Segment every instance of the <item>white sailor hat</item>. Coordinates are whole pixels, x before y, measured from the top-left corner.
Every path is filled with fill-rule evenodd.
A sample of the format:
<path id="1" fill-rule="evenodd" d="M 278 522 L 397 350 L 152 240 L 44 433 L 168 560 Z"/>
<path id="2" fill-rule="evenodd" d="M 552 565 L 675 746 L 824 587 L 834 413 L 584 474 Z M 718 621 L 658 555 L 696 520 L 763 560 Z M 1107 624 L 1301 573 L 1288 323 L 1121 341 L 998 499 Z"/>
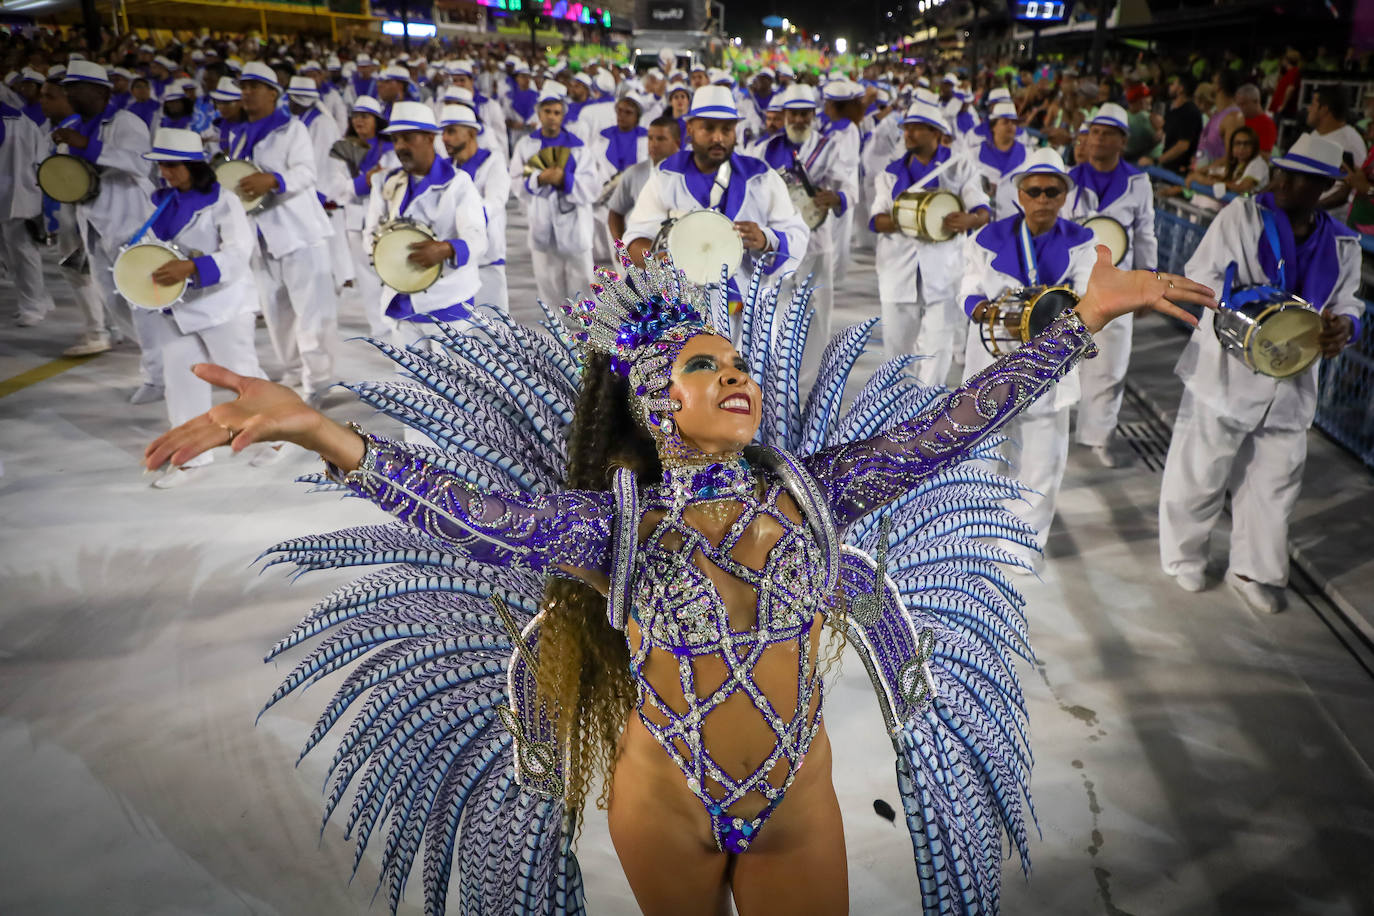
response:
<path id="1" fill-rule="evenodd" d="M 769 112 L 779 112 L 783 111 L 783 98 L 786 92 L 775 92 L 770 97 L 766 110 Z"/>
<path id="2" fill-rule="evenodd" d="M 46 79 L 52 81 L 63 81 L 67 73 L 67 66 L 60 64 L 56 64 L 49 67 L 46 74 Z"/>
<path id="3" fill-rule="evenodd" d="M 205 162 L 207 157 L 200 135 L 192 130 L 162 127 L 157 129 L 153 138 L 151 150 L 141 156 L 146 160 L 158 162 Z"/>
<path id="4" fill-rule="evenodd" d="M 471 127 L 481 132 L 481 125 L 472 109 L 468 105 L 460 104 L 445 104 L 442 109 L 439 122 L 441 127 L 454 126 L 454 125 Z"/>
<path id="5" fill-rule="evenodd" d="M 796 109 L 802 109 L 815 110 L 818 106 L 817 92 L 815 88 L 801 83 L 794 83 L 786 88 L 783 92 L 775 94 L 774 99 L 780 98 L 779 105 L 783 110 Z"/>
<path id="6" fill-rule="evenodd" d="M 382 132 L 388 134 L 410 131 L 418 131 L 438 133 L 439 129 L 433 110 L 429 105 L 420 102 L 400 101 L 393 104 L 390 121 Z"/>
<path id="7" fill-rule="evenodd" d="M 1125 133 L 1129 133 L 1128 115 L 1124 108 L 1114 103 L 1106 103 L 1099 108 L 1097 112 L 1089 121 L 1089 125 L 1102 125 L 1116 128 Z"/>
<path id="8" fill-rule="evenodd" d="M 409 71 L 405 67 L 394 64 L 386 67 L 376 76 L 379 81 L 388 80 L 409 83 L 411 79 Z"/>
<path id="9" fill-rule="evenodd" d="M 676 83 L 669 87 L 664 96 L 669 98 L 676 93 L 685 93 L 690 96 L 694 90 L 689 86 L 683 83 Z"/>
<path id="10" fill-rule="evenodd" d="M 452 75 L 465 75 L 470 77 L 474 75 L 475 71 L 475 66 L 472 60 L 466 59 L 459 59 L 451 63 L 448 68 L 448 72 Z"/>
<path id="11" fill-rule="evenodd" d="M 756 71 L 755 77 L 767 77 L 770 79 L 774 79 L 776 75 L 775 71 L 771 67 L 765 66 Z"/>
<path id="12" fill-rule="evenodd" d="M 697 58 L 693 63 L 689 69 L 689 73 L 694 73 L 698 72 L 709 73 L 708 69 L 701 58 Z"/>
<path id="13" fill-rule="evenodd" d="M 293 76 L 290 80 L 287 91 L 288 96 L 292 97 L 298 101 L 306 100 L 313 101 L 320 99 L 318 88 L 312 78 L 304 76 Z"/>
<path id="14" fill-rule="evenodd" d="M 952 72 L 948 72 L 942 77 L 942 82 L 951 84 L 957 86 L 959 81 L 958 76 Z"/>
<path id="15" fill-rule="evenodd" d="M 714 85 L 698 88 L 693 94 L 691 104 L 687 117 L 720 120 L 740 120 L 740 115 L 736 107 L 734 96 L 727 87 Z"/>
<path id="16" fill-rule="evenodd" d="M 328 56 L 326 63 L 326 68 L 329 70 L 342 70 L 342 64 L 340 58 L 336 55 L 332 54 Z"/>
<path id="17" fill-rule="evenodd" d="M 859 98 L 863 93 L 862 87 L 855 83 L 846 79 L 839 79 L 827 83 L 822 91 L 824 98 L 828 101 L 847 101 Z"/>
<path id="18" fill-rule="evenodd" d="M 186 100 L 189 98 L 184 86 L 177 83 L 173 83 L 167 87 L 162 96 L 161 101 L 163 103 L 179 100 Z"/>
<path id="19" fill-rule="evenodd" d="M 648 103 L 646 96 L 636 91 L 629 90 L 616 101 L 627 101 L 635 105 L 641 114 L 647 109 Z"/>
<path id="20" fill-rule="evenodd" d="M 594 76 L 594 82 L 596 89 L 604 94 L 609 94 L 614 92 L 616 88 L 616 83 L 614 78 L 611 73 L 605 70 L 601 70 Z"/>
<path id="21" fill-rule="evenodd" d="M 892 93 L 888 88 L 884 88 L 880 86 L 877 90 L 876 96 L 876 100 L 881 103 L 889 103 L 892 99 Z"/>
<path id="22" fill-rule="evenodd" d="M 522 61 L 516 61 L 513 66 L 513 73 L 515 76 L 524 75 L 528 76 L 532 73 L 530 67 Z"/>
<path id="23" fill-rule="evenodd" d="M 541 86 L 537 99 L 537 105 L 542 105 L 548 102 L 558 102 L 566 107 L 567 101 L 566 97 L 567 91 L 563 85 L 555 80 L 549 79 Z"/>
<path id="24" fill-rule="evenodd" d="M 106 75 L 104 67 L 96 63 L 84 60 L 71 61 L 70 66 L 66 68 L 61 78 L 63 84 L 86 82 L 101 85 L 108 88 L 112 85 Z M 53 72 L 50 68 L 48 76 L 53 77 Z"/>
<path id="25" fill-rule="evenodd" d="M 313 72 L 321 72 L 323 68 L 319 62 L 315 60 L 308 60 L 299 68 L 299 72 L 303 74 Z"/>
<path id="26" fill-rule="evenodd" d="M 178 65 L 168 57 L 162 55 L 158 55 L 154 57 L 152 62 L 161 66 L 170 71 L 176 70 Z"/>
<path id="27" fill-rule="evenodd" d="M 1015 121 L 1019 121 L 1019 116 L 1017 111 L 1015 105 L 1009 102 L 998 102 L 993 105 L 989 115 L 989 120 L 1002 119 L 1009 119 Z"/>
<path id="28" fill-rule="evenodd" d="M 25 67 L 18 73 L 18 81 L 32 81 L 40 84 L 46 81 L 46 75 L 31 67 Z"/>
<path id="29" fill-rule="evenodd" d="M 590 90 L 594 86 L 592 77 L 584 71 L 581 71 L 574 75 L 573 81 L 580 83 Z"/>
<path id="30" fill-rule="evenodd" d="M 470 107 L 475 107 L 475 99 L 472 90 L 465 87 L 453 86 L 449 86 L 444 89 L 440 101 L 446 104 L 451 103 L 461 104 Z"/>
<path id="31" fill-rule="evenodd" d="M 924 76 L 918 77 L 917 83 L 918 87 L 923 88 L 929 88 L 930 82 L 928 78 Z"/>
<path id="32" fill-rule="evenodd" d="M 784 62 L 778 65 L 776 69 L 776 75 L 779 77 L 785 76 L 795 78 L 795 72 L 789 64 Z"/>
<path id="33" fill-rule="evenodd" d="M 355 61 L 356 66 L 359 67 L 377 66 L 377 62 L 366 53 L 361 53 L 356 56 Z"/>
<path id="34" fill-rule="evenodd" d="M 656 67 L 648 69 L 645 75 L 646 78 L 662 79 L 664 78 L 664 74 L 662 70 Z"/>
<path id="35" fill-rule="evenodd" d="M 276 73 L 266 64 L 256 61 L 245 64 L 239 77 L 240 84 L 247 81 L 252 81 L 264 83 L 281 92 L 283 87 L 278 81 Z"/>
<path id="36" fill-rule="evenodd" d="M 934 91 L 927 88 L 918 88 L 915 92 L 915 101 L 935 106 L 939 105 L 938 97 Z"/>
<path id="37" fill-rule="evenodd" d="M 924 101 L 918 100 L 908 107 L 902 117 L 901 124 L 905 126 L 909 124 L 924 124 L 945 133 L 949 132 L 948 124 L 939 107 Z"/>
<path id="38" fill-rule="evenodd" d="M 1035 151 L 1027 156 L 1019 170 L 1012 175 L 1012 181 L 1018 189 L 1025 178 L 1037 175 L 1052 175 L 1063 180 L 1068 190 L 1072 190 L 1074 182 L 1068 171 L 1062 158 L 1056 150 L 1050 147 L 1045 147 Z"/>
<path id="39" fill-rule="evenodd" d="M 1334 142 L 1310 132 L 1302 135 L 1284 155 L 1272 157 L 1271 166 L 1274 168 L 1338 179 L 1342 177 L 1342 151 L 1340 146 Z"/>
<path id="40" fill-rule="evenodd" d="M 243 70 L 243 64 L 242 60 L 234 56 L 229 56 L 224 62 L 227 69 L 232 72 L 239 73 Z"/>
<path id="41" fill-rule="evenodd" d="M 988 102 L 993 103 L 1001 101 L 1011 101 L 1012 96 L 1009 90 L 1004 87 L 993 87 L 988 94 Z"/>
<path id="42" fill-rule="evenodd" d="M 219 80 L 215 89 L 210 92 L 210 96 L 213 101 L 220 102 L 236 101 L 241 99 L 241 91 L 233 78 L 228 76 L 223 76 Z"/>
<path id="43" fill-rule="evenodd" d="M 116 76 L 129 80 L 133 79 L 135 74 L 126 68 L 117 66 L 109 69 L 106 74 L 112 79 Z"/>

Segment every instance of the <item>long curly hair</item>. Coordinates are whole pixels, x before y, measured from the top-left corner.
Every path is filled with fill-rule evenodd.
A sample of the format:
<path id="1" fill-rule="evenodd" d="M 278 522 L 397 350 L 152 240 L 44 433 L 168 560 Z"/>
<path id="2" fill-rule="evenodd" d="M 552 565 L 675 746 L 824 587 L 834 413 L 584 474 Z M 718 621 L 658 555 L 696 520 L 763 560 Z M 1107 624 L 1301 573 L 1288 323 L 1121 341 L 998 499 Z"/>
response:
<path id="1" fill-rule="evenodd" d="M 582 582 L 551 578 L 544 591 L 544 617 L 539 638 L 538 694 L 554 721 L 565 770 L 565 802 L 574 816 L 583 807 L 590 784 L 597 775 L 603 777 L 603 788 L 595 803 L 605 808 L 619 740 L 636 697 L 625 635 L 608 622 L 606 597 Z M 582 376 L 582 385 L 568 437 L 568 463 L 563 485 L 571 489 L 609 490 L 614 467 L 633 469 L 641 483 L 654 484 L 663 476 L 655 443 L 630 414 L 628 381 L 610 369 L 608 356 L 589 354 Z"/>

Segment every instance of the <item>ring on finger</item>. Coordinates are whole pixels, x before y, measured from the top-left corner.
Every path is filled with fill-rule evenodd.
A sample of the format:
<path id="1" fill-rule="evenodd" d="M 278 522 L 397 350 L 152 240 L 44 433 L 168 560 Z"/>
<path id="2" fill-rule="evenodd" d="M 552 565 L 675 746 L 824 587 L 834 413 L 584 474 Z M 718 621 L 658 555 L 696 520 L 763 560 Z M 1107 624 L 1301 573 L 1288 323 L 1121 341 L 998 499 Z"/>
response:
<path id="1" fill-rule="evenodd" d="M 220 428 L 226 431 L 229 435 L 229 437 L 226 444 L 231 445 L 235 438 L 239 432 L 239 430 L 235 430 L 221 424 Z"/>

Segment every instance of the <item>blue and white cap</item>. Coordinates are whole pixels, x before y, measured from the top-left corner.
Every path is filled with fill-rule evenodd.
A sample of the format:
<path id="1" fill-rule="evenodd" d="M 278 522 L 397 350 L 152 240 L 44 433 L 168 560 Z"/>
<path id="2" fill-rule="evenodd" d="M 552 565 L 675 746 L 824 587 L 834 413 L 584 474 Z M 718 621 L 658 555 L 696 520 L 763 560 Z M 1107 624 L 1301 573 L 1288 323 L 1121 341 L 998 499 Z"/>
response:
<path id="1" fill-rule="evenodd" d="M 446 70 L 451 75 L 463 75 L 471 77 L 475 74 L 475 69 L 473 61 L 466 59 L 459 59 L 450 63 Z"/>
<path id="2" fill-rule="evenodd" d="M 323 69 L 318 61 L 314 60 L 308 60 L 299 68 L 299 72 L 303 74 L 313 72 L 322 72 Z"/>
<path id="3" fill-rule="evenodd" d="M 1012 102 L 1012 97 L 1010 91 L 1004 87 L 995 87 L 988 92 L 988 102 L 995 104 L 999 102 Z"/>
<path id="4" fill-rule="evenodd" d="M 990 120 L 1003 119 L 1008 119 L 1014 121 L 1019 121 L 1019 116 L 1015 105 L 1010 102 L 999 102 L 993 105 L 989 117 Z"/>
<path id="5" fill-rule="evenodd" d="M 241 99 L 241 91 L 235 80 L 227 75 L 219 78 L 216 88 L 209 93 L 212 100 L 218 102 L 236 101 Z"/>
<path id="6" fill-rule="evenodd" d="M 903 126 L 910 124 L 924 124 L 943 133 L 949 133 L 948 124 L 940 108 L 922 100 L 918 100 L 908 107 L 901 120 Z"/>
<path id="7" fill-rule="evenodd" d="M 455 103 L 453 104 L 445 104 L 442 109 L 439 122 L 441 127 L 456 126 L 466 126 L 481 131 L 481 125 L 472 109 L 468 105 Z"/>
<path id="8" fill-rule="evenodd" d="M 555 80 L 548 78 L 540 89 L 536 103 L 540 105 L 550 102 L 557 102 L 563 104 L 566 108 L 567 100 L 567 90 L 562 84 Z"/>
<path id="9" fill-rule="evenodd" d="M 179 83 L 174 83 L 168 86 L 161 99 L 164 104 L 171 101 L 183 100 L 187 100 L 188 96 L 183 86 Z"/>
<path id="10" fill-rule="evenodd" d="M 463 105 L 471 108 L 475 107 L 475 100 L 472 90 L 465 87 L 453 86 L 448 86 L 444 90 L 440 101 L 446 106 L 451 103 Z"/>
<path id="11" fill-rule="evenodd" d="M 150 152 L 142 154 L 143 159 L 156 162 L 205 162 L 207 157 L 200 135 L 194 131 L 186 129 L 159 127 L 154 136 Z"/>
<path id="12" fill-rule="evenodd" d="M 31 81 L 40 84 L 44 83 L 47 78 L 45 74 L 32 67 L 25 67 L 19 72 L 17 81 Z"/>
<path id="13" fill-rule="evenodd" d="M 110 88 L 112 85 L 103 66 L 90 61 L 82 60 L 73 60 L 69 65 L 60 79 L 63 85 L 82 82 L 95 84 Z"/>
<path id="14" fill-rule="evenodd" d="M 400 101 L 393 104 L 389 124 L 382 132 L 388 134 L 410 131 L 419 131 L 433 133 L 439 132 L 433 109 L 428 105 L 420 102 Z"/>
<path id="15" fill-rule="evenodd" d="M 1089 124 L 1107 126 L 1116 128 L 1125 133 L 1129 133 L 1128 115 L 1125 109 L 1114 103 L 1106 103 L 1100 107 L 1095 115 L 1090 119 Z"/>
<path id="16" fill-rule="evenodd" d="M 780 99 L 778 106 L 784 110 L 793 109 L 800 109 L 815 110 L 819 105 L 816 88 L 800 83 L 794 83 L 781 93 L 775 95 L 774 99 Z"/>
<path id="17" fill-rule="evenodd" d="M 1072 190 L 1074 183 L 1060 154 L 1052 148 L 1046 147 L 1037 150 L 1026 157 L 1020 170 L 1012 174 L 1012 180 L 1018 190 L 1023 179 L 1036 175 L 1051 175 L 1062 179 L 1066 184 L 1066 189 Z"/>
<path id="18" fill-rule="evenodd" d="M 848 101 L 862 97 L 864 89 L 860 85 L 847 79 L 840 78 L 826 83 L 822 92 L 824 98 L 828 101 Z"/>
<path id="19" fill-rule="evenodd" d="M 734 97 L 728 87 L 717 85 L 710 85 L 699 88 L 693 93 L 691 105 L 687 117 L 720 120 L 739 120 L 741 116 L 737 110 Z"/>
<path id="20" fill-rule="evenodd" d="M 287 89 L 288 96 L 299 102 L 312 102 L 320 99 L 319 90 L 314 80 L 305 76 L 292 76 Z"/>
<path id="21" fill-rule="evenodd" d="M 253 61 L 244 65 L 239 77 L 240 84 L 246 81 L 254 81 L 264 83 L 281 92 L 283 88 L 278 81 L 276 74 L 269 66 L 258 61 Z"/>
<path id="22" fill-rule="evenodd" d="M 357 98 L 354 103 L 351 110 L 352 113 L 366 113 L 371 114 L 380 119 L 384 119 L 385 115 L 381 104 L 375 97 L 368 95 L 362 95 Z"/>
<path id="23" fill-rule="evenodd" d="M 411 82 L 411 75 L 406 67 L 398 65 L 389 65 L 382 70 L 377 76 L 378 81 L 389 80 L 407 83 Z"/>
<path id="24" fill-rule="evenodd" d="M 1271 166 L 1274 168 L 1338 179 L 1342 177 L 1342 149 L 1337 143 L 1310 132 L 1302 135 L 1284 155 L 1272 157 Z"/>

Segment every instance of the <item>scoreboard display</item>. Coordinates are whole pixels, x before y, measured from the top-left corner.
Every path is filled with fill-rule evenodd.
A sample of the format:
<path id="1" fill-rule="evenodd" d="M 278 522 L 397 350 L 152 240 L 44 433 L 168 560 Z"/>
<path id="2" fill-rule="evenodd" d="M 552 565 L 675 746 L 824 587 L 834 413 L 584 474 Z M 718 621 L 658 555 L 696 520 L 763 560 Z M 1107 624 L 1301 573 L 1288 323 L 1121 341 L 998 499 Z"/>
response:
<path id="1" fill-rule="evenodd" d="M 1010 0 L 1010 8 L 1013 19 L 1030 24 L 1052 25 L 1067 22 L 1071 9 L 1071 2 L 1067 0 Z"/>

